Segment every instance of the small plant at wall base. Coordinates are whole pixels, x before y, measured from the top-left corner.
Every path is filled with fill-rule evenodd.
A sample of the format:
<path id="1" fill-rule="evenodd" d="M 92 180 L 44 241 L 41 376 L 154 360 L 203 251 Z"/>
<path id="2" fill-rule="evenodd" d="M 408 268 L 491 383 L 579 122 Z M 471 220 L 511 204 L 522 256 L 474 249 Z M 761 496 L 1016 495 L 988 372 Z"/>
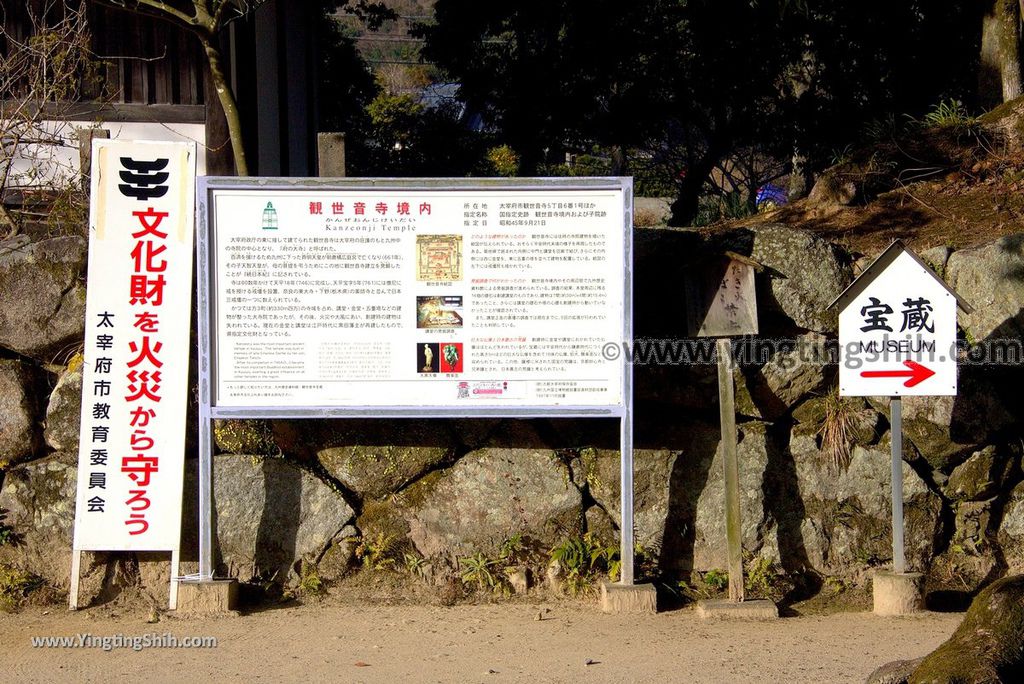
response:
<path id="1" fill-rule="evenodd" d="M 21 540 L 20 536 L 7 524 L 6 519 L 9 512 L 5 509 L 0 508 L 0 547 L 7 546 L 16 546 L 20 544 Z"/>
<path id="2" fill-rule="evenodd" d="M 426 559 L 414 553 L 406 552 L 403 557 L 406 571 L 412 576 L 422 578 L 426 577 L 427 569 L 429 563 Z"/>
<path id="3" fill-rule="evenodd" d="M 701 579 L 705 588 L 715 593 L 721 593 L 728 585 L 728 573 L 716 568 L 706 571 Z"/>
<path id="4" fill-rule="evenodd" d="M 580 537 L 567 539 L 551 551 L 551 561 L 559 564 L 566 575 L 562 586 L 573 596 L 589 593 L 595 580 L 602 575 L 614 580 L 618 578 L 621 565 L 618 546 L 604 546 L 589 532 Z"/>
<path id="5" fill-rule="evenodd" d="M 326 591 L 323 581 L 316 566 L 303 560 L 300 567 L 300 578 L 298 588 L 299 595 L 307 597 L 312 596 L 318 596 L 324 594 Z"/>
<path id="6" fill-rule="evenodd" d="M 749 556 L 745 564 L 745 576 L 743 588 L 750 593 L 752 597 L 768 599 L 777 603 L 794 590 L 795 586 L 791 579 L 777 568 L 773 559 L 763 556 Z"/>
<path id="7" fill-rule="evenodd" d="M 355 556 L 362 561 L 364 568 L 375 570 L 394 570 L 399 559 L 399 540 L 397 536 L 381 532 L 374 534 L 366 535 L 362 538 L 355 551 Z"/>
<path id="8" fill-rule="evenodd" d="M 42 588 L 45 583 L 40 577 L 8 565 L 0 564 L 0 612 L 12 612 L 24 605 L 30 594 Z"/>
<path id="9" fill-rule="evenodd" d="M 507 595 L 508 587 L 498 571 L 500 563 L 498 559 L 487 558 L 482 552 L 478 552 L 471 556 L 460 558 L 459 563 L 462 582 L 466 585 L 471 586 L 480 591 L 490 591 L 495 593 Z"/>

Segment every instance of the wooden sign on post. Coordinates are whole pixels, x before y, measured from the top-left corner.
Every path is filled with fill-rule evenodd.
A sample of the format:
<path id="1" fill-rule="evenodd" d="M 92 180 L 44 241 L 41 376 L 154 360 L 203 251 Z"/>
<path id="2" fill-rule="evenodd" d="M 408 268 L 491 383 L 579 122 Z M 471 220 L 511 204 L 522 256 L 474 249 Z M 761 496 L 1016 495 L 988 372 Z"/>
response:
<path id="1" fill-rule="evenodd" d="M 762 267 L 753 260 L 731 252 L 725 252 L 722 258 L 702 264 L 691 270 L 685 286 L 689 335 L 696 337 L 715 337 L 718 368 L 721 439 L 725 487 L 725 504 L 728 557 L 729 600 L 736 603 L 744 601 L 741 525 L 733 371 L 730 337 L 758 334 L 754 275 Z"/>

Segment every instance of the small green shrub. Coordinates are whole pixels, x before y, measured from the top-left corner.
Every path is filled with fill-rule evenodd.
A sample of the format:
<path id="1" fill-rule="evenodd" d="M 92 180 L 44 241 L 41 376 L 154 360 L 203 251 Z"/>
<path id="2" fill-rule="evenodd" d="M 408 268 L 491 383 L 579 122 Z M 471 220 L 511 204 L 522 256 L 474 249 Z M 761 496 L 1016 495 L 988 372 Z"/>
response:
<path id="1" fill-rule="evenodd" d="M 883 118 L 870 120 L 863 128 L 863 137 L 867 142 L 875 144 L 894 139 L 900 132 L 900 128 L 895 115 L 890 114 Z"/>
<path id="2" fill-rule="evenodd" d="M 702 579 L 702 583 L 709 589 L 716 593 L 724 591 L 728 586 L 729 579 L 728 575 L 725 571 L 718 569 L 712 569 L 704 573 Z"/>
<path id="3" fill-rule="evenodd" d="M 424 558 L 414 553 L 405 552 L 403 559 L 406 571 L 413 576 L 421 578 L 425 576 L 427 567 L 430 563 Z"/>
<path id="4" fill-rule="evenodd" d="M 507 586 L 499 571 L 500 561 L 486 557 L 481 551 L 471 556 L 459 559 L 462 581 L 465 585 L 472 586 L 481 591 L 491 591 L 497 593 L 507 593 Z"/>
<path id="5" fill-rule="evenodd" d="M 492 171 L 496 176 L 507 177 L 513 177 L 517 175 L 520 161 L 519 155 L 508 145 L 503 145 L 491 148 L 487 152 L 487 159 Z"/>
<path id="6" fill-rule="evenodd" d="M 617 580 L 622 566 L 618 546 L 604 546 L 589 532 L 582 536 L 567 539 L 551 550 L 551 561 L 557 561 L 566 574 L 562 585 L 573 597 L 588 593 L 597 577 L 603 575 L 612 580 Z"/>
<path id="7" fill-rule="evenodd" d="M 394 570 L 399 559 L 399 554 L 401 550 L 400 538 L 396 535 L 380 532 L 364 536 L 357 547 L 355 553 L 356 557 L 362 561 L 364 567 L 373 570 Z"/>
<path id="8" fill-rule="evenodd" d="M 21 541 L 21 537 L 6 522 L 6 518 L 9 512 L 5 509 L 0 509 L 0 547 L 7 546 L 17 546 Z"/>
<path id="9" fill-rule="evenodd" d="M 326 588 L 315 564 L 302 561 L 300 568 L 300 577 L 298 591 L 301 596 L 318 596 L 326 593 Z"/>
<path id="10" fill-rule="evenodd" d="M 825 580 L 824 585 L 825 589 L 829 591 L 832 595 L 837 595 L 845 592 L 848 588 L 846 581 L 839 577 L 833 576 L 828 576 Z"/>
<path id="11" fill-rule="evenodd" d="M 43 579 L 33 574 L 18 569 L 10 565 L 0 564 L 0 611 L 7 612 L 13 612 L 22 606 L 31 593 L 43 587 L 45 583 Z"/>
<path id="12" fill-rule="evenodd" d="M 746 590 L 764 598 L 771 598 L 774 593 L 778 574 L 773 560 L 763 556 L 753 557 L 747 564 L 745 583 Z"/>
<path id="13" fill-rule="evenodd" d="M 848 144 L 841 149 L 833 149 L 830 156 L 830 166 L 836 166 L 847 163 L 852 160 L 853 150 L 852 144 Z"/>
<path id="14" fill-rule="evenodd" d="M 923 116 L 921 121 L 926 127 L 937 128 L 957 129 L 959 130 L 976 128 L 980 125 L 978 118 L 969 115 L 963 103 L 958 100 L 942 100 L 934 109 Z"/>

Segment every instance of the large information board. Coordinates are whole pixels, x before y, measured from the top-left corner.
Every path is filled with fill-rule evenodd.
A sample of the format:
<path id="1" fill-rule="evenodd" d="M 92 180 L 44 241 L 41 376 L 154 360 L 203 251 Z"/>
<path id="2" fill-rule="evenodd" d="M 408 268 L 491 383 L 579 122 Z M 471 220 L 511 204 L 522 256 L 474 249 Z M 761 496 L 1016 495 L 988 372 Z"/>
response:
<path id="1" fill-rule="evenodd" d="M 614 417 L 620 420 L 622 584 L 633 584 L 632 375 L 627 353 L 632 339 L 632 180 L 626 178 L 526 179 L 265 179 L 200 177 L 197 192 L 197 251 L 200 371 L 199 402 L 199 582 L 213 579 L 212 420 L 217 418 L 388 417 Z"/>
<path id="2" fill-rule="evenodd" d="M 214 415 L 347 415 L 377 409 L 385 413 L 412 410 L 421 415 L 500 415 L 509 410 L 570 415 L 619 414 L 627 404 L 628 367 L 616 353 L 630 336 L 631 186 L 630 179 L 517 179 L 513 181 L 269 180 L 201 178 L 199 189 L 201 315 L 209 344 L 204 365 Z"/>

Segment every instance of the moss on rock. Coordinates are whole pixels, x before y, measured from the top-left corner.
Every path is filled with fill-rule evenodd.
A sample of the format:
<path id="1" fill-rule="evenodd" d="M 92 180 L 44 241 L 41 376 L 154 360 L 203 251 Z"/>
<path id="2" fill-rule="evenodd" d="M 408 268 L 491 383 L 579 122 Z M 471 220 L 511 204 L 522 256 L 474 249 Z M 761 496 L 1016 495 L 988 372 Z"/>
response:
<path id="1" fill-rule="evenodd" d="M 1019 575 L 998 580 L 985 589 L 975 598 L 961 624 L 948 641 L 926 657 L 909 678 L 910 684 L 958 683 L 973 684 L 1019 681 L 1024 677 L 1024 576 Z"/>

